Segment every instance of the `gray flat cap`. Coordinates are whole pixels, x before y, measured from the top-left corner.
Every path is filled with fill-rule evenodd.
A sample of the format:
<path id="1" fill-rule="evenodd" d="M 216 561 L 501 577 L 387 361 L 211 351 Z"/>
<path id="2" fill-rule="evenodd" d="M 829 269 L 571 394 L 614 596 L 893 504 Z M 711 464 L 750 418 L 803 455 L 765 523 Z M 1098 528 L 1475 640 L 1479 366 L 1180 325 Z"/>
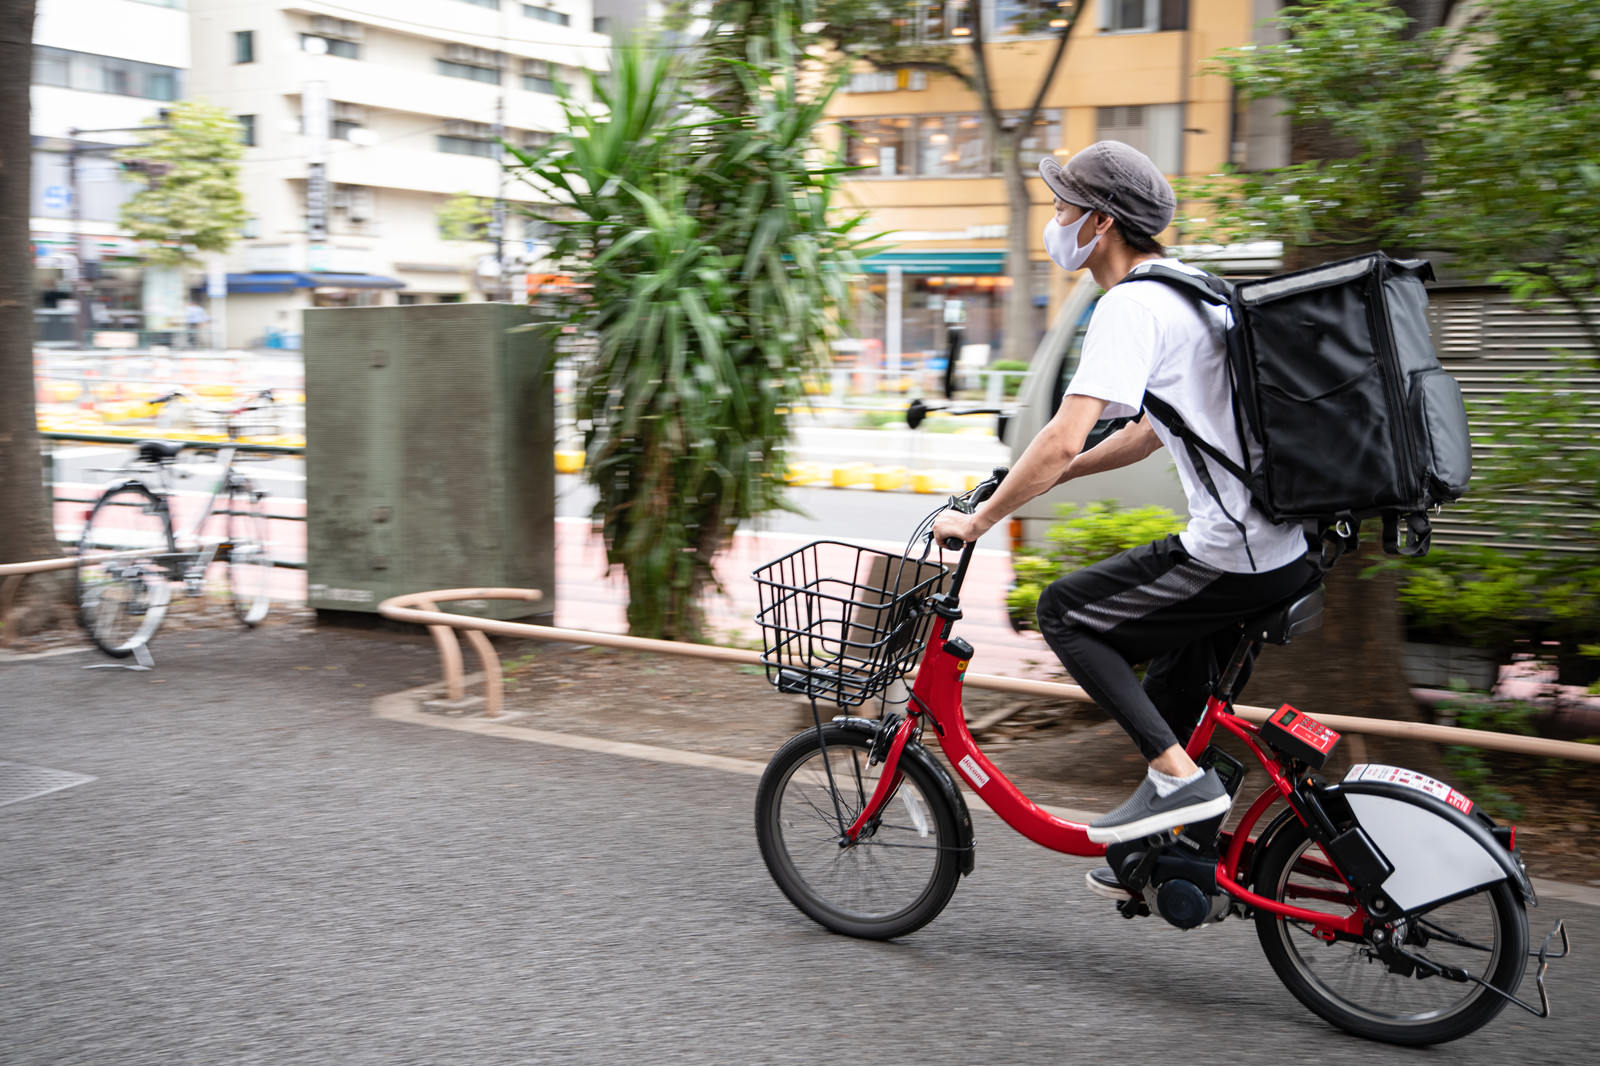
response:
<path id="1" fill-rule="evenodd" d="M 1140 235 L 1156 236 L 1170 224 L 1176 209 L 1175 194 L 1163 173 L 1148 156 L 1129 145 L 1116 141 L 1099 141 L 1072 156 L 1064 168 L 1054 157 L 1046 156 L 1039 164 L 1040 175 L 1053 193 L 1068 203 L 1108 214 Z"/>

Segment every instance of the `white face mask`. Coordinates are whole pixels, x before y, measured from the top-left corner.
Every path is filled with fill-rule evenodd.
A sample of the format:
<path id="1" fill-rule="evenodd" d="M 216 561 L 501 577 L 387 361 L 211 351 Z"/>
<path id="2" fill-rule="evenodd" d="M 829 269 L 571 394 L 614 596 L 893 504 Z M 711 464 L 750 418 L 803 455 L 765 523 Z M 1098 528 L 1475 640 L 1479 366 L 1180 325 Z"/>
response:
<path id="1" fill-rule="evenodd" d="M 1091 213 L 1086 210 L 1076 221 L 1068 226 L 1062 226 L 1053 215 L 1047 222 L 1043 232 L 1043 243 L 1048 255 L 1057 266 L 1066 271 L 1075 271 L 1082 268 L 1101 237 L 1097 232 L 1088 243 L 1080 247 L 1077 242 L 1081 229 Z"/>

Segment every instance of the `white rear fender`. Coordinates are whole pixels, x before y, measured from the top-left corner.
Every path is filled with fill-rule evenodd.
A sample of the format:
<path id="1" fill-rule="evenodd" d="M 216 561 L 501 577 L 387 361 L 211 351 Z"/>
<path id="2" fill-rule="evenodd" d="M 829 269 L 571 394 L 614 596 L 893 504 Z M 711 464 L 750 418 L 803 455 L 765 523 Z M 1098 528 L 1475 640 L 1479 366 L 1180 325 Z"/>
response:
<path id="1" fill-rule="evenodd" d="M 1394 870 L 1378 887 L 1403 911 L 1408 912 L 1498 881 L 1509 880 L 1526 902 L 1535 903 L 1534 893 L 1519 859 L 1493 835 L 1483 822 L 1469 814 L 1472 804 L 1452 791 L 1448 799 L 1438 798 L 1413 784 L 1348 779 L 1326 791 L 1345 799 L 1353 817 Z"/>

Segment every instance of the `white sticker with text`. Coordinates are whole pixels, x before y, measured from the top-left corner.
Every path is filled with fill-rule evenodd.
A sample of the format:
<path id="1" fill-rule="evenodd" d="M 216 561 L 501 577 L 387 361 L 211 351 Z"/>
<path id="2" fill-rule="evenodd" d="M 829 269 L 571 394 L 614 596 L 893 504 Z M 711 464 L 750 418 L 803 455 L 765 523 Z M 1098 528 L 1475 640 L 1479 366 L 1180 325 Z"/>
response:
<path id="1" fill-rule="evenodd" d="M 1369 781 L 1384 782 L 1420 791 L 1444 802 L 1466 814 L 1471 812 L 1474 804 L 1471 800 L 1445 783 L 1429 776 L 1408 769 L 1378 764 L 1356 764 L 1345 774 L 1344 781 Z"/>
<path id="2" fill-rule="evenodd" d="M 965 755 L 959 760 L 958 765 L 966 776 L 976 788 L 981 788 L 988 783 L 989 777 L 980 767 L 971 755 Z"/>

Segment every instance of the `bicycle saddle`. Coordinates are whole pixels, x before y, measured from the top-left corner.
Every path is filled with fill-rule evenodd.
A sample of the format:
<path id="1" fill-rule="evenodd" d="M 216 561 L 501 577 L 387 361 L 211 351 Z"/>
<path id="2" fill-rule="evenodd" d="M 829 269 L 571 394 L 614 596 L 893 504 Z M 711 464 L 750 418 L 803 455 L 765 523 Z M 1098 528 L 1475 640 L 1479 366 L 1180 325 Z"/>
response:
<path id="1" fill-rule="evenodd" d="M 1261 634 L 1261 640 L 1275 644 L 1289 644 L 1293 638 L 1321 629 L 1324 601 L 1324 590 L 1320 584 L 1312 590 L 1300 593 L 1291 599 L 1255 619 L 1250 626 L 1252 630 Z"/>
<path id="2" fill-rule="evenodd" d="M 183 444 L 152 440 L 143 440 L 138 442 L 138 461 L 153 463 L 175 460 L 183 448 Z"/>

